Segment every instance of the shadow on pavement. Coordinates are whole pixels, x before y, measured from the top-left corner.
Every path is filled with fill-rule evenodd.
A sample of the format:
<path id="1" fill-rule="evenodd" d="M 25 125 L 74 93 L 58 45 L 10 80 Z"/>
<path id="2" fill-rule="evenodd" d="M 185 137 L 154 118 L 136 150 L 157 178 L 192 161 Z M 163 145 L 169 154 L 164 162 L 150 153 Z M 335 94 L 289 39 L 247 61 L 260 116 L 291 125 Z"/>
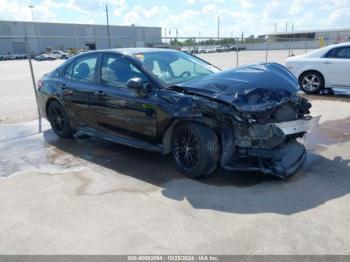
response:
<path id="1" fill-rule="evenodd" d="M 112 143 L 94 138 L 78 139 L 59 139 L 49 130 L 43 133 L 45 141 L 62 151 L 84 160 L 119 173 L 151 184 L 161 188 L 161 192 L 164 197 L 179 201 L 186 200 L 194 209 L 205 209 L 225 212 L 242 213 L 274 213 L 288 215 L 308 210 L 332 200 L 347 195 L 350 191 L 350 168 L 348 159 L 343 159 L 339 156 L 329 159 L 314 153 L 309 153 L 305 164 L 299 172 L 285 182 L 273 177 L 255 173 L 237 173 L 229 172 L 219 169 L 211 176 L 202 179 L 196 180 L 186 178 L 176 171 L 170 156 L 163 157 L 158 154 L 143 151 Z M 316 132 L 309 138 L 311 142 L 308 146 L 317 151 L 320 140 L 325 140 L 325 146 L 345 141 L 338 135 L 332 140 L 325 137 Z M 320 126 L 321 133 L 330 126 L 343 123 L 339 120 L 335 123 L 328 121 Z M 344 126 L 348 126 L 349 119 L 346 118 Z M 54 160 L 46 159 L 50 162 Z"/>
<path id="2" fill-rule="evenodd" d="M 335 88 L 329 89 L 331 88 L 326 88 L 324 92 L 320 94 L 308 94 L 301 92 L 299 93 L 303 96 L 310 100 L 310 101 L 315 100 L 327 100 L 332 101 L 336 100 L 338 101 L 349 102 L 350 100 L 350 88 Z"/>

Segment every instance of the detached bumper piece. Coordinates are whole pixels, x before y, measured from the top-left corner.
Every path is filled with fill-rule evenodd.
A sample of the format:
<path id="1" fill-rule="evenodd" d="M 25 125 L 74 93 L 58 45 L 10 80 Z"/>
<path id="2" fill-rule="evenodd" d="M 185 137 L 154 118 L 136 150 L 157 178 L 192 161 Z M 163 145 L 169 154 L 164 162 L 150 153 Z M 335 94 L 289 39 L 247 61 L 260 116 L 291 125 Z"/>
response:
<path id="1" fill-rule="evenodd" d="M 318 116 L 308 119 L 301 119 L 293 121 L 289 121 L 280 123 L 275 123 L 275 126 L 279 127 L 283 132 L 286 135 L 294 134 L 299 133 L 304 133 L 308 132 L 319 125 L 320 117 L 322 116 Z"/>
<path id="2" fill-rule="evenodd" d="M 298 171 L 305 161 L 306 157 L 306 151 L 304 145 L 301 144 L 295 141 L 295 142 L 289 144 L 278 151 L 276 156 L 274 159 L 274 163 L 273 168 L 275 175 L 276 175 L 282 178 L 285 178 L 291 175 L 292 175 Z"/>
<path id="3" fill-rule="evenodd" d="M 294 141 L 283 145 L 278 148 L 272 150 L 260 149 L 249 149 L 246 153 L 246 157 L 236 157 L 230 162 L 233 164 L 228 164 L 222 163 L 223 168 L 233 171 L 261 172 L 265 174 L 277 176 L 285 180 L 289 176 L 290 176 L 297 172 L 303 164 L 306 158 L 306 151 L 304 145 L 303 145 L 296 141 Z"/>

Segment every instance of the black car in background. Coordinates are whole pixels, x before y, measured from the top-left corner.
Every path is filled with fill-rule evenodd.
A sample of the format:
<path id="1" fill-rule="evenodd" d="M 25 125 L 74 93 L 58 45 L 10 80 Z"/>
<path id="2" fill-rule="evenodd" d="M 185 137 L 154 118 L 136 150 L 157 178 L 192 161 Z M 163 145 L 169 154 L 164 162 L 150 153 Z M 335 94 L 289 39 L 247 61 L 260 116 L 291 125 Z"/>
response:
<path id="1" fill-rule="evenodd" d="M 309 114 L 310 102 L 296 95 L 298 84 L 294 76 L 281 65 L 273 63 L 258 64 L 231 70 L 222 71 L 210 64 L 189 54 L 173 50 L 144 48 L 95 51 L 86 53 L 70 58 L 62 65 L 38 81 L 38 99 L 41 112 L 50 122 L 53 130 L 60 137 L 65 138 L 72 137 L 77 131 L 133 147 L 173 155 L 176 166 L 182 173 L 190 177 L 197 177 L 211 174 L 219 165 L 229 170 L 248 171 L 258 171 L 283 178 L 296 172 L 304 162 L 306 153 L 303 145 L 296 140 L 318 123 L 318 118 L 312 118 Z"/>

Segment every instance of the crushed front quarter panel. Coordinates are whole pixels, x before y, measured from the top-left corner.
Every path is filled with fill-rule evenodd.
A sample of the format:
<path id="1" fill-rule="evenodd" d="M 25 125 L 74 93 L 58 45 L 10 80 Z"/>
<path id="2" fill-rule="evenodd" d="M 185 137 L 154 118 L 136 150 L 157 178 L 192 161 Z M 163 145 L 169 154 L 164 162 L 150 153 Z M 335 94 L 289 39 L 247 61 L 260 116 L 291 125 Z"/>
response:
<path id="1" fill-rule="evenodd" d="M 298 84 L 296 78 L 282 65 L 275 63 L 263 63 L 261 64 L 256 64 L 235 69 L 227 70 L 182 83 L 177 85 L 186 91 L 204 96 L 233 105 L 237 110 L 245 112 L 255 112 L 264 111 L 272 108 L 279 104 L 283 103 L 298 92 Z"/>
<path id="2" fill-rule="evenodd" d="M 229 170 L 258 171 L 283 178 L 297 171 L 305 161 L 306 151 L 304 145 L 300 144 L 296 140 L 317 125 L 320 117 L 313 118 L 309 116 L 311 104 L 304 98 L 297 96 L 298 86 L 297 80 L 284 66 L 274 63 L 263 63 L 220 72 L 180 84 L 176 87 L 185 94 L 197 96 L 199 108 L 202 113 L 216 119 L 220 128 L 216 131 L 221 135 L 222 144 L 221 166 Z"/>

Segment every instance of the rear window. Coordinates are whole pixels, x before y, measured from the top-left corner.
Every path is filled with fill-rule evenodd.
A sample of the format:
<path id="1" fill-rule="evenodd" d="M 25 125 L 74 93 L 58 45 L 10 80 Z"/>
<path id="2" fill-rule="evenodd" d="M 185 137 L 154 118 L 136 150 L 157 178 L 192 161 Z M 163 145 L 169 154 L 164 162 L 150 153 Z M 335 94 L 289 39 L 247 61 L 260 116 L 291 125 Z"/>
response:
<path id="1" fill-rule="evenodd" d="M 60 75 L 58 70 L 55 70 L 51 72 L 47 75 L 50 77 L 59 77 L 59 75 Z"/>
<path id="2" fill-rule="evenodd" d="M 79 57 L 74 61 L 67 66 L 65 71 L 64 74 L 67 78 L 74 80 L 81 81 L 87 81 L 91 82 L 94 81 L 94 78 L 97 60 L 97 54 L 89 54 L 91 55 Z"/>

